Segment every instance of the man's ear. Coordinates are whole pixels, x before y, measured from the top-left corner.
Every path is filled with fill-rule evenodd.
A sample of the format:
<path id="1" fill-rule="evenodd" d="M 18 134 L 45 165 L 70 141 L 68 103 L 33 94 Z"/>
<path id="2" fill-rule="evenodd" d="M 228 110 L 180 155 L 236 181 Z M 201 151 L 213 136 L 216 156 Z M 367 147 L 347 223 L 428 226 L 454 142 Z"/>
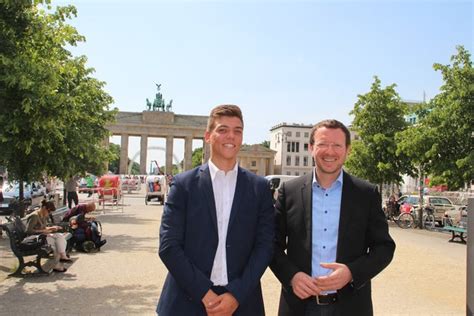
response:
<path id="1" fill-rule="evenodd" d="M 207 131 L 206 131 L 204 135 L 204 139 L 206 143 L 210 144 L 210 142 L 211 132 Z"/>

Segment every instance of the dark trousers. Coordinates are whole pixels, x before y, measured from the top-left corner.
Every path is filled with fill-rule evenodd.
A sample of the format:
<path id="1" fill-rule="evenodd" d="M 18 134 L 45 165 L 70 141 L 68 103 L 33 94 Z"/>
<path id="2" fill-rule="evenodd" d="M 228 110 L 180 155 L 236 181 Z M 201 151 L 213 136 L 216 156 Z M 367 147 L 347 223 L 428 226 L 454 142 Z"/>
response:
<path id="1" fill-rule="evenodd" d="M 67 192 L 67 197 L 69 210 L 70 209 L 72 208 L 72 202 L 73 200 L 76 206 L 78 205 L 78 195 L 76 191 L 72 192 Z"/>
<path id="2" fill-rule="evenodd" d="M 318 305 L 314 302 L 311 301 L 306 304 L 305 308 L 305 312 L 304 316 L 339 316 L 340 314 L 337 307 L 337 303 L 328 305 Z"/>

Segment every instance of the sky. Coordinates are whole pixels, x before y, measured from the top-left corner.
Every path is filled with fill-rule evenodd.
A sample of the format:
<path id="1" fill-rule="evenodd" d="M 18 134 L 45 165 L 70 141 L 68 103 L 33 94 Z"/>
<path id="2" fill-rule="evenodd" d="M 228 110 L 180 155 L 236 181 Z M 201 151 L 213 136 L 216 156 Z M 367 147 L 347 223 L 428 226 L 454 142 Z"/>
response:
<path id="1" fill-rule="evenodd" d="M 422 100 L 425 94 L 428 101 L 437 94 L 442 83 L 441 73 L 433 71 L 433 63 L 449 64 L 458 44 L 473 52 L 473 2 L 452 0 L 440 1 L 404 0 L 380 1 L 244 1 L 221 0 L 209 1 L 147 1 L 53 0 L 53 5 L 73 4 L 78 9 L 78 17 L 69 21 L 87 40 L 70 49 L 74 55 L 87 55 L 89 67 L 95 68 L 95 78 L 106 82 L 105 90 L 114 98 L 113 106 L 122 111 L 140 112 L 146 109 L 146 97 L 153 101 L 156 91 L 155 83 L 161 84 L 161 91 L 166 101 L 173 100 L 173 110 L 176 114 L 207 115 L 214 106 L 225 103 L 238 104 L 243 112 L 245 125 L 244 142 L 250 144 L 269 140 L 270 128 L 282 122 L 312 124 L 327 118 L 335 118 L 349 125 L 352 121 L 351 112 L 359 94 L 367 93 L 376 75 L 381 79 L 383 87 L 395 83 L 400 97 L 405 100 Z M 129 157 L 139 150 L 139 138 L 130 141 Z M 182 141 L 175 144 L 178 157 L 182 157 Z M 113 142 L 119 142 L 115 136 Z"/>

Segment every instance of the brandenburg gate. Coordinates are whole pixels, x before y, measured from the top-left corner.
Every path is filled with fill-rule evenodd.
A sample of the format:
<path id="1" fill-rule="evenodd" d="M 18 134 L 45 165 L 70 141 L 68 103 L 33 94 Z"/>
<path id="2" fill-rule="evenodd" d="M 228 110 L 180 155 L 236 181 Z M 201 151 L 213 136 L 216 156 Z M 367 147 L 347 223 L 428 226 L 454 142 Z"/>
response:
<path id="1" fill-rule="evenodd" d="M 166 138 L 166 158 L 165 173 L 170 174 L 173 166 L 173 144 L 174 138 L 179 138 L 184 139 L 185 148 L 184 153 L 184 170 L 190 170 L 192 167 L 192 143 L 194 139 L 198 139 L 203 140 L 207 124 L 208 116 L 182 115 L 177 115 L 172 112 L 158 111 L 145 111 L 141 112 L 118 112 L 116 116 L 116 122 L 106 126 L 112 135 L 117 135 L 121 136 L 121 145 L 119 173 L 124 174 L 128 173 L 128 144 L 130 136 L 136 136 L 141 137 L 140 146 L 140 174 L 146 174 L 147 160 L 148 137 Z M 209 145 L 203 141 L 204 150 L 203 161 L 207 161 L 209 157 Z M 109 139 L 107 137 L 106 142 L 108 146 Z"/>

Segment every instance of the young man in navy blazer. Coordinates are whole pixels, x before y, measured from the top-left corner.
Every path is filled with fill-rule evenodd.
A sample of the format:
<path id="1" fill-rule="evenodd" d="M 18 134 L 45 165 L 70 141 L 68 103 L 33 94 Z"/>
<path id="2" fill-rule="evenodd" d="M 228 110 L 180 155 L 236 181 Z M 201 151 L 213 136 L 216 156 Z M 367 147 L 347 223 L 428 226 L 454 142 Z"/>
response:
<path id="1" fill-rule="evenodd" d="M 158 316 L 219 315 L 264 315 L 264 309 L 260 279 L 271 260 L 273 253 L 274 223 L 274 211 L 270 189 L 266 180 L 238 166 L 237 157 L 243 139 L 243 122 L 241 110 L 236 105 L 221 105 L 213 109 L 209 117 L 205 140 L 210 146 L 210 159 L 208 163 L 175 177 L 164 209 L 160 231 L 159 255 L 169 272 L 166 278 L 157 308 Z"/>
<path id="2" fill-rule="evenodd" d="M 275 255 L 270 267 L 282 284 L 279 311 L 279 316 L 318 316 L 373 315 L 370 280 L 386 267 L 392 260 L 395 244 L 389 234 L 386 220 L 381 208 L 381 198 L 376 186 L 348 174 L 342 168 L 350 149 L 350 132 L 341 122 L 334 120 L 324 120 L 313 126 L 309 141 L 309 148 L 315 162 L 315 168 L 311 173 L 284 183 L 280 189 L 276 207 L 276 218 L 277 226 Z"/>

